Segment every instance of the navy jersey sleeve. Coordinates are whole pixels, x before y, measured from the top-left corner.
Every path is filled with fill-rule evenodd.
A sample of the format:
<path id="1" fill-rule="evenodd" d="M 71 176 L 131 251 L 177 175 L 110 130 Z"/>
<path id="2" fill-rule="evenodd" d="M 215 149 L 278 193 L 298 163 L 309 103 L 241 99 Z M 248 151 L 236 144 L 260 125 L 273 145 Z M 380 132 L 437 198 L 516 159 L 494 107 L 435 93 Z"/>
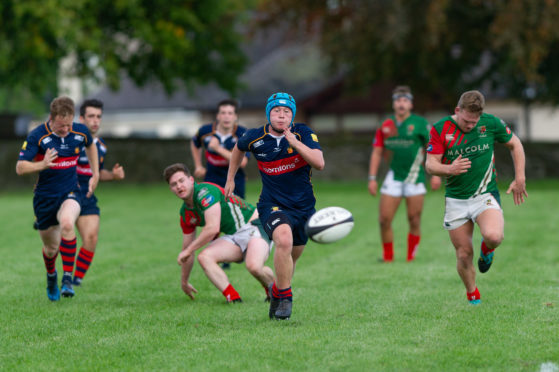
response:
<path id="1" fill-rule="evenodd" d="M 244 135 L 238 140 L 237 145 L 238 149 L 242 151 L 251 151 L 250 146 L 254 141 L 256 139 L 260 136 L 258 136 L 260 129 L 251 129 L 246 131 Z"/>
<path id="2" fill-rule="evenodd" d="M 237 138 L 241 138 L 247 131 L 247 129 L 245 127 L 239 126 L 236 132 Z M 250 158 L 250 152 L 246 152 L 245 155 L 248 158 Z"/>
<path id="3" fill-rule="evenodd" d="M 311 128 L 301 123 L 296 123 L 293 129 L 293 133 L 299 134 L 300 138 L 299 137 L 300 141 L 310 148 L 313 149 L 321 149 L 321 147 L 318 140 L 318 136 L 313 132 Z"/>
<path id="4" fill-rule="evenodd" d="M 201 143 L 201 137 L 200 132 L 201 126 L 196 133 L 192 138 L 192 141 L 195 147 L 197 148 L 201 148 L 202 144 Z"/>
<path id="5" fill-rule="evenodd" d="M 78 134 L 84 136 L 85 140 L 85 146 L 87 147 L 91 146 L 94 142 L 90 132 L 86 125 L 79 123 L 73 123 L 72 130 L 73 133 Z"/>
<path id="6" fill-rule="evenodd" d="M 23 144 L 19 154 L 19 160 L 33 161 L 35 157 L 40 151 L 39 143 L 39 139 L 36 135 L 37 131 L 32 131 L 28 136 L 26 140 Z"/>

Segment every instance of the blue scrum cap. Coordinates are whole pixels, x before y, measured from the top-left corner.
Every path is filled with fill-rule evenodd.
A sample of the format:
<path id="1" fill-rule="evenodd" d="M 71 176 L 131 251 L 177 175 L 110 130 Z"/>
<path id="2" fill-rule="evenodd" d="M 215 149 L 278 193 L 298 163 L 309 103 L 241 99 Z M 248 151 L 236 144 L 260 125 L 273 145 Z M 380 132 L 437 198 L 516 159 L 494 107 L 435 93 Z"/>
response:
<path id="1" fill-rule="evenodd" d="M 272 95 L 268 98 L 266 108 L 266 116 L 269 123 L 270 121 L 270 113 L 273 108 L 280 106 L 288 107 L 292 112 L 292 120 L 291 122 L 292 124 L 295 117 L 296 111 L 296 103 L 293 97 L 286 93 L 279 92 Z"/>

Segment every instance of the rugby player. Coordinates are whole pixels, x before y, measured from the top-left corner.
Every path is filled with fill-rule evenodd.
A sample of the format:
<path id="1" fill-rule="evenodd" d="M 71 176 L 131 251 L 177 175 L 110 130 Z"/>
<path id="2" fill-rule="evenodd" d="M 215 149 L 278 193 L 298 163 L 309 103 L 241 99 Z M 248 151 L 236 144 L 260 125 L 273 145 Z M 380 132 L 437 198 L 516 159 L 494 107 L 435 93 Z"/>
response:
<path id="1" fill-rule="evenodd" d="M 379 206 L 379 220 L 383 250 L 383 262 L 393 262 L 393 236 L 392 221 L 403 197 L 406 201 L 407 213 L 409 228 L 407 239 L 407 261 L 414 260 L 421 237 L 420 226 L 421 216 L 426 189 L 424 184 L 425 180 L 425 174 L 423 166 L 425 158 L 425 151 L 428 141 L 428 123 L 423 117 L 412 114 L 413 98 L 411 91 L 408 86 L 397 86 L 393 92 L 392 99 L 394 114 L 384 121 L 375 136 L 370 160 L 368 189 L 371 195 L 377 196 L 377 174 L 385 149 L 393 153 L 389 169 L 380 190 L 381 196 Z M 431 179 L 431 189 L 436 190 L 441 186 L 441 178 L 434 175 Z"/>
<path id="2" fill-rule="evenodd" d="M 308 238 L 304 230 L 305 223 L 315 211 L 315 199 L 311 182 L 311 169 L 323 170 L 325 164 L 322 151 L 315 133 L 306 124 L 293 122 L 296 112 L 296 103 L 292 96 L 286 93 L 277 93 L 269 96 L 266 107 L 266 116 L 268 123 L 259 128 L 248 130 L 244 136 L 240 138 L 232 152 L 225 190 L 227 196 L 231 195 L 235 187 L 235 175 L 247 151 L 251 152 L 257 161 L 263 185 L 257 208 L 268 237 L 273 240 L 275 247 L 274 257 L 275 279 L 271 289 L 272 297 L 268 316 L 272 319 L 289 319 L 292 312 L 292 295 L 291 284 L 297 259 L 301 256 Z"/>
<path id="3" fill-rule="evenodd" d="M 172 192 L 184 202 L 180 211 L 180 222 L 183 233 L 182 250 L 178 256 L 177 261 L 182 267 L 181 288 L 192 300 L 197 291 L 189 281 L 195 255 L 195 251 L 208 244 L 198 255 L 198 260 L 208 278 L 225 297 L 227 302 L 242 302 L 241 297 L 229 281 L 226 274 L 219 266 L 219 262 L 245 262 L 247 270 L 260 282 L 268 295 L 268 289 L 273 281 L 272 269 L 264 265 L 270 252 L 269 240 L 262 238 L 261 227 L 255 207 L 235 195 L 225 197 L 223 188 L 213 183 L 196 183 L 184 164 L 173 164 L 164 169 L 164 176 Z M 196 238 L 196 226 L 202 226 L 200 233 Z M 227 234 L 218 238 L 220 233 Z"/>
<path id="4" fill-rule="evenodd" d="M 504 221 L 496 179 L 494 148 L 495 141 L 504 144 L 510 151 L 514 163 L 515 177 L 507 191 L 507 195 L 512 192 L 515 205 L 523 203 L 528 194 L 526 190 L 525 167 L 525 156 L 522 144 L 517 136 L 513 134 L 505 122 L 497 117 L 483 112 L 486 98 L 476 90 L 463 93 L 458 102 L 453 115 L 446 117 L 436 123 L 431 130 L 427 153 L 426 170 L 432 174 L 447 177 L 446 182 L 444 228 L 449 231 L 450 239 L 455 248 L 457 261 L 457 271 L 465 286 L 468 300 L 473 305 L 481 303 L 481 295 L 476 285 L 472 239 L 475 222 L 479 227 L 482 238 L 478 267 L 481 273 L 487 272 L 492 264 L 495 250 L 504 239 Z"/>
<path id="5" fill-rule="evenodd" d="M 94 194 L 89 198 L 85 198 L 82 194 L 82 206 L 80 214 L 77 221 L 77 227 L 82 240 L 82 246 L 79 251 L 75 266 L 76 266 L 73 279 L 73 286 L 80 286 L 82 281 L 92 262 L 95 253 L 98 240 L 100 211 L 97 198 Z M 104 181 L 121 180 L 125 178 L 125 173 L 122 166 L 116 163 L 111 170 L 104 169 L 104 162 L 107 152 L 107 147 L 105 143 L 101 138 L 97 136 L 101 124 L 103 111 L 103 102 L 95 99 L 89 99 L 84 101 L 80 107 L 80 122 L 88 127 L 98 151 L 99 172 L 99 177 L 100 181 Z M 92 174 L 92 171 L 86 154 L 82 151 L 78 160 L 77 170 L 80 187 L 83 194 Z M 72 257 L 76 254 L 74 250 Z"/>
<path id="6" fill-rule="evenodd" d="M 43 257 L 47 272 L 47 297 L 52 301 L 58 301 L 61 295 L 65 297 L 73 297 L 72 276 L 74 257 L 69 252 L 76 251 L 76 237 L 74 229 L 75 223 L 80 213 L 83 193 L 85 198 L 91 197 L 98 183 L 99 171 L 97 147 L 93 146 L 93 139 L 87 127 L 83 124 L 73 123 L 74 111 L 74 103 L 69 97 L 58 97 L 51 102 L 49 120 L 31 131 L 22 147 L 16 167 L 17 174 L 22 175 L 38 172 L 39 176 L 34 192 L 33 204 L 37 227 L 43 244 Z M 78 184 L 76 168 L 79 156 L 84 149 L 90 163 L 91 173 L 86 192 L 82 193 Z M 64 272 L 61 289 L 59 289 L 55 264 L 60 246 Z"/>

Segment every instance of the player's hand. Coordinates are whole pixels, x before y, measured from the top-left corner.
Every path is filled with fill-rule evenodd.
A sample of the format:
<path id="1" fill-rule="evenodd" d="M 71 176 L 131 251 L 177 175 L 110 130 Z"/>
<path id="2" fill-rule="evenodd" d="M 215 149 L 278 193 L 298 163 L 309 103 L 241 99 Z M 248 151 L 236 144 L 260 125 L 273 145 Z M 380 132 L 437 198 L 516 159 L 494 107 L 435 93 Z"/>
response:
<path id="1" fill-rule="evenodd" d="M 441 177 L 436 176 L 432 176 L 430 180 L 430 186 L 432 191 L 438 190 L 441 186 L 442 182 Z"/>
<path id="2" fill-rule="evenodd" d="M 295 145 L 298 141 L 298 140 L 294 133 L 291 131 L 292 127 L 290 126 L 284 130 L 284 133 L 283 133 L 286 139 L 291 146 L 295 146 Z"/>
<path id="3" fill-rule="evenodd" d="M 113 167 L 112 171 L 113 179 L 116 180 L 121 180 L 125 178 L 125 173 L 123 168 L 120 164 L 116 163 Z"/>
<path id="4" fill-rule="evenodd" d="M 227 181 L 224 188 L 224 194 L 226 201 L 234 192 L 235 186 L 235 182 L 233 181 L 227 180 Z"/>
<path id="5" fill-rule="evenodd" d="M 194 174 L 195 178 L 202 179 L 205 177 L 206 172 L 206 168 L 202 166 L 198 166 L 200 167 L 195 167 Z"/>
<path id="6" fill-rule="evenodd" d="M 185 263 L 190 255 L 192 254 L 189 249 L 185 249 L 180 252 L 177 259 L 178 264 L 181 265 Z"/>
<path id="7" fill-rule="evenodd" d="M 44 157 L 42 161 L 44 164 L 45 169 L 55 165 L 55 160 L 56 160 L 58 156 L 57 151 L 53 148 L 48 148 L 45 153 Z"/>
<path id="8" fill-rule="evenodd" d="M 89 181 L 88 188 L 88 192 L 86 195 L 87 198 L 90 198 L 93 194 L 97 186 L 98 182 L 99 179 L 95 177 L 91 177 Z"/>
<path id="9" fill-rule="evenodd" d="M 460 154 L 450 165 L 449 175 L 459 175 L 467 172 L 471 166 L 471 162 L 469 158 L 464 158 Z"/>
<path id="10" fill-rule="evenodd" d="M 214 152 L 218 152 L 220 145 L 219 139 L 217 137 L 213 136 L 212 136 L 208 144 L 208 149 L 213 151 Z"/>
<path id="11" fill-rule="evenodd" d="M 198 292 L 191 284 L 187 282 L 181 281 L 181 285 L 183 292 L 187 295 L 193 300 L 195 299 L 194 293 L 198 293 Z"/>
<path id="12" fill-rule="evenodd" d="M 519 205 L 525 202 L 524 197 L 528 198 L 528 194 L 526 190 L 526 186 L 525 181 L 513 180 L 510 185 L 506 193 L 509 194 L 512 192 L 515 205 Z"/>
<path id="13" fill-rule="evenodd" d="M 372 196 L 376 196 L 377 194 L 377 192 L 378 184 L 376 180 L 369 180 L 368 187 L 369 192 Z"/>

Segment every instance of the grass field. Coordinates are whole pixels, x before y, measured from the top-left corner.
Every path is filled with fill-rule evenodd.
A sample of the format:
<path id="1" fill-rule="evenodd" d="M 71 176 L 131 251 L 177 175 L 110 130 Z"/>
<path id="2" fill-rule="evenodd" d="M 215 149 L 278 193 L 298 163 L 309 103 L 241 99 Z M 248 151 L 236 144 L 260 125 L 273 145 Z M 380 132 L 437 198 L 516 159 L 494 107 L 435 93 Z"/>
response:
<path id="1" fill-rule="evenodd" d="M 497 251 L 493 269 L 477 278 L 483 301 L 480 306 L 469 306 L 462 283 L 456 273 L 454 251 L 442 226 L 443 192 L 429 193 L 425 203 L 422 240 L 415 263 L 405 263 L 407 225 L 403 207 L 395 218 L 395 264 L 382 264 L 377 261 L 381 254 L 377 221 L 378 200 L 367 195 L 365 183 L 316 183 L 317 207 L 339 205 L 352 211 L 357 224 L 349 237 L 332 245 L 309 244 L 298 265 L 294 280 L 294 311 L 291 321 L 269 321 L 262 288 L 241 265 L 234 265 L 228 274 L 245 303 L 229 306 L 196 264 L 191 281 L 199 292 L 194 302 L 180 291 L 180 270 L 175 261 L 182 241 L 178 220 L 179 200 L 168 190 L 166 184 L 142 186 L 102 184 L 97 192 L 102 210 L 100 242 L 94 262 L 75 298 L 51 303 L 45 295 L 45 272 L 38 235 L 32 228 L 31 190 L 0 193 L 1 243 L 0 370 L 117 370 L 144 371 L 156 370 L 315 371 L 463 371 L 474 370 L 511 371 L 559 371 L 559 191 L 559 181 L 528 183 L 530 196 L 526 205 L 514 206 L 511 197 L 502 195 L 506 222 L 504 243 Z M 259 183 L 250 183 L 248 200 L 256 201 Z M 479 244 L 479 234 L 476 230 L 475 245 Z"/>

